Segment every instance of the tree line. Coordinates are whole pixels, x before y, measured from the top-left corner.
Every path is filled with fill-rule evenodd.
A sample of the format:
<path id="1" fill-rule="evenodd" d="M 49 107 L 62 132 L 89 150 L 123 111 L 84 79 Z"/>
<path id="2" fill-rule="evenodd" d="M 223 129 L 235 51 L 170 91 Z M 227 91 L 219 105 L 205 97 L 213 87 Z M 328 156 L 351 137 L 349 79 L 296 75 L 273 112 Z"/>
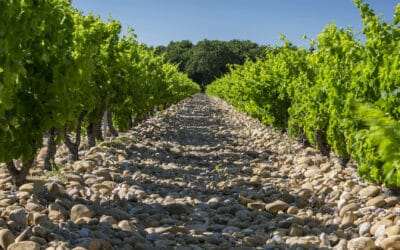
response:
<path id="1" fill-rule="evenodd" d="M 210 83 L 224 74 L 228 72 L 229 65 L 238 64 L 243 64 L 248 59 L 254 61 L 259 57 L 263 57 L 266 46 L 262 46 L 248 40 L 235 40 L 227 41 L 209 40 L 205 39 L 195 44 L 187 40 L 170 42 L 167 46 L 156 46 L 156 51 L 159 55 L 164 54 L 164 58 L 168 62 L 179 64 L 179 70 L 185 73 L 194 81 L 201 85 L 203 88 Z"/>

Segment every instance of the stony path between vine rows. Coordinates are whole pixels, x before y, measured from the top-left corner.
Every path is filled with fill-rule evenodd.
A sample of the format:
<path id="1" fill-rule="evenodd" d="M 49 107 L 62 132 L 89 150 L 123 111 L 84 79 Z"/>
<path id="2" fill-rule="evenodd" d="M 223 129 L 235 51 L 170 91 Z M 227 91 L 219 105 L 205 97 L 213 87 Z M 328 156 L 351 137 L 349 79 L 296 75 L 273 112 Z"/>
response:
<path id="1" fill-rule="evenodd" d="M 358 179 L 355 166 L 350 163 L 344 169 L 333 155 L 328 159 L 319 155 L 313 148 L 303 148 L 300 144 L 246 116 L 219 99 L 200 94 L 183 101 L 139 125 L 134 129 L 82 153 L 80 162 L 68 163 L 65 148 L 58 151 L 57 162 L 65 166 L 61 172 L 44 172 L 39 166 L 33 170 L 29 182 L 15 190 L 3 166 L 0 170 L 0 248 L 18 249 L 105 249 L 317 249 L 400 249 L 400 212 L 399 197 L 395 196 L 378 186 L 362 182 Z M 37 164 L 42 164 L 40 155 Z"/>

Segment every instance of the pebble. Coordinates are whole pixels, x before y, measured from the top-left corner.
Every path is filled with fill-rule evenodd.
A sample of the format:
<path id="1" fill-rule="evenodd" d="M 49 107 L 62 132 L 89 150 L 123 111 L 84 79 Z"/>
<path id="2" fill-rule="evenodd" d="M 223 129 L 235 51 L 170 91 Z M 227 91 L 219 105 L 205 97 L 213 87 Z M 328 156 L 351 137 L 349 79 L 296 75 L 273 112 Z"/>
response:
<path id="1" fill-rule="evenodd" d="M 320 238 L 316 236 L 304 236 L 302 237 L 292 237 L 287 239 L 285 243 L 293 248 L 298 247 L 300 246 L 308 249 L 314 246 L 318 246 L 321 242 Z"/>
<path id="2" fill-rule="evenodd" d="M 70 217 L 72 221 L 75 221 L 83 217 L 91 218 L 94 216 L 94 212 L 90 208 L 85 205 L 81 204 L 76 204 L 78 205 L 75 205 L 71 208 Z"/>
<path id="3" fill-rule="evenodd" d="M 32 241 L 23 241 L 19 242 L 13 243 L 12 244 L 8 246 L 7 250 L 40 250 L 41 248 L 40 244 L 36 242 Z"/>
<path id="4" fill-rule="evenodd" d="M 248 249 L 312 249 L 316 247 L 323 249 L 399 249 L 400 233 L 400 210 L 398 206 L 399 197 L 387 194 L 381 187 L 360 181 L 356 168 L 339 166 L 337 156 L 323 157 L 313 148 L 306 148 L 279 131 L 274 130 L 245 115 L 219 99 L 199 94 L 170 107 L 114 138 L 109 138 L 90 149 L 81 149 L 80 160 L 73 163 L 67 162 L 67 150 L 62 145 L 57 152 L 57 160 L 64 164 L 60 179 L 38 166 L 33 167 L 32 173 L 43 175 L 40 180 L 31 181 L 14 190 L 8 174 L 3 173 L 4 168 L 0 166 L 1 188 L 0 194 L 0 247 L 11 249 L 47 249 L 51 250 L 144 249 Z"/>
<path id="5" fill-rule="evenodd" d="M 385 227 L 384 234 L 388 236 L 400 235 L 400 225 L 392 225 L 394 226 L 390 226 L 386 228 Z"/>
<path id="6" fill-rule="evenodd" d="M 263 209 L 267 206 L 266 205 L 264 202 L 251 202 L 247 204 L 247 208 L 249 208 L 251 210 L 258 210 Z"/>
<path id="7" fill-rule="evenodd" d="M 367 237 L 358 237 L 360 238 L 355 238 L 350 240 L 347 244 L 347 248 L 350 250 L 374 250 L 375 248 L 375 243 L 371 238 Z"/>
<path id="8" fill-rule="evenodd" d="M 19 187 L 19 191 L 25 191 L 29 193 L 34 193 L 38 194 L 44 192 L 44 187 L 38 183 L 36 182 L 32 183 L 26 183 L 22 185 Z"/>
<path id="9" fill-rule="evenodd" d="M 136 229 L 135 225 L 131 222 L 126 220 L 123 220 L 119 222 L 118 225 L 119 228 L 124 231 L 131 232 L 135 231 Z"/>
<path id="10" fill-rule="evenodd" d="M 27 224 L 27 219 L 26 214 L 27 214 L 25 209 L 18 209 L 11 211 L 9 215 L 9 218 L 13 221 L 20 227 L 24 228 Z"/>
<path id="11" fill-rule="evenodd" d="M 0 232 L 0 245 L 2 248 L 3 249 L 7 249 L 7 248 L 10 244 L 14 243 L 15 239 L 15 237 L 13 233 L 10 230 L 6 229 L 1 229 Z"/>
<path id="12" fill-rule="evenodd" d="M 388 237 L 384 239 L 380 242 L 380 247 L 382 247 L 384 249 L 400 249 L 400 234 L 398 235 L 393 235 Z"/>
<path id="13" fill-rule="evenodd" d="M 360 196 L 370 197 L 374 197 L 378 195 L 380 192 L 379 188 L 377 186 L 371 185 L 369 186 L 368 186 L 360 190 L 358 194 Z"/>
<path id="14" fill-rule="evenodd" d="M 382 207 L 384 207 L 386 204 L 385 197 L 383 196 L 377 196 L 367 201 L 366 204 L 368 206 Z"/>
<path id="15" fill-rule="evenodd" d="M 285 211 L 291 206 L 285 202 L 280 200 L 276 200 L 276 201 L 269 203 L 265 205 L 265 210 L 269 212 L 274 213 L 274 214 L 279 212 L 280 211 L 286 212 Z"/>
<path id="16" fill-rule="evenodd" d="M 375 235 L 376 231 L 379 229 L 384 230 L 386 227 L 391 226 L 393 225 L 393 221 L 389 219 L 384 219 L 386 220 L 381 220 L 372 225 L 370 231 L 371 235 Z"/>
<path id="17" fill-rule="evenodd" d="M 366 234 L 370 232 L 371 224 L 370 222 L 363 222 L 363 223 L 359 225 L 359 234 L 360 236 L 364 236 Z"/>
<path id="18" fill-rule="evenodd" d="M 350 203 L 345 205 L 340 209 L 339 216 L 342 217 L 348 212 L 351 212 L 359 210 L 360 206 L 359 204 L 355 203 Z"/>

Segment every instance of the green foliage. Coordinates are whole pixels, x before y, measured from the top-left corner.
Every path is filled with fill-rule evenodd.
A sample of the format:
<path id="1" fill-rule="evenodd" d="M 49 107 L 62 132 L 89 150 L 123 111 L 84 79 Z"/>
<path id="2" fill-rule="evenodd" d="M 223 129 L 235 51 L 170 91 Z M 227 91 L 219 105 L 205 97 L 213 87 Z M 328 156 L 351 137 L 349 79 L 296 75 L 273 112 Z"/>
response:
<path id="1" fill-rule="evenodd" d="M 266 124 L 270 124 L 280 129 L 286 128 L 289 116 L 288 110 L 291 104 L 291 94 L 288 90 L 294 83 L 301 68 L 304 67 L 303 61 L 308 54 L 305 50 L 292 47 L 288 42 L 283 48 L 271 48 L 266 50 L 265 57 L 255 62 L 248 60 L 241 66 L 235 65 L 227 75 L 207 87 L 207 94 L 217 95 L 223 98 L 240 109 L 259 119 Z"/>
<path id="2" fill-rule="evenodd" d="M 205 40 L 198 43 L 191 51 L 192 54 L 186 65 L 185 70 L 189 76 L 196 82 L 204 86 L 210 83 L 218 77 L 222 76 L 227 70 L 227 64 L 235 60 L 236 55 L 233 53 L 225 43 L 218 41 L 213 41 Z"/>
<path id="3" fill-rule="evenodd" d="M 208 84 L 212 81 L 226 73 L 230 64 L 243 64 L 247 58 L 255 62 L 256 59 L 264 54 L 265 47 L 250 41 L 234 40 L 229 41 L 203 40 L 194 45 L 190 41 L 184 40 L 177 42 L 172 42 L 167 46 L 158 46 L 156 49 L 157 54 L 164 54 L 167 62 L 179 65 L 179 70 L 188 74 L 191 79 L 204 86 Z"/>
<path id="4" fill-rule="evenodd" d="M 400 187 L 400 150 L 399 146 L 400 142 L 400 122 L 388 116 L 378 108 L 367 105 L 360 105 L 356 110 L 357 118 L 365 123 L 369 127 L 359 131 L 359 142 L 356 146 L 364 148 L 356 156 L 358 161 L 362 162 L 360 169 L 361 176 L 372 181 L 385 184 L 389 187 Z"/>
<path id="5" fill-rule="evenodd" d="M 73 37 L 72 33 L 74 29 L 73 11 L 68 1 L 2 1 L 0 24 L 3 33 L 0 39 L 0 64 L 4 70 L 0 75 L 0 162 L 9 162 L 13 159 L 20 158 L 25 162 L 29 160 L 36 154 L 36 150 L 42 145 L 42 133 L 55 125 L 58 126 L 65 123 L 73 115 L 69 98 L 69 89 L 76 86 L 79 73 L 74 65 L 73 50 Z"/>
<path id="6" fill-rule="evenodd" d="M 254 62 L 247 60 L 243 66 L 234 65 L 226 75 L 207 86 L 206 93 L 223 98 L 238 108 L 259 119 L 264 123 L 289 132 L 293 137 L 305 134 L 310 142 L 327 154 L 329 148 L 345 160 L 353 156 L 358 162 L 360 166 L 359 170 L 362 177 L 392 186 L 398 186 L 397 170 L 399 155 L 393 146 L 398 140 L 394 131 L 398 126 L 397 122 L 400 118 L 400 30 L 398 23 L 400 3 L 396 8 L 393 25 L 382 21 L 367 4 L 357 0 L 355 4 L 360 10 L 364 25 L 363 32 L 366 36 L 365 45 L 356 39 L 351 29 L 338 28 L 333 24 L 328 25 L 311 45 L 313 49 L 309 51 L 294 47 L 286 41 L 283 46 L 267 49 L 264 57 Z M 365 115 L 366 122 L 371 126 L 369 131 L 360 120 L 355 118 L 361 111 L 354 112 L 353 102 L 372 104 L 390 117 L 384 119 L 381 113 L 372 109 L 373 118 Z M 361 108 L 365 114 L 368 110 Z M 282 34 L 281 39 L 286 39 Z"/>
<path id="7" fill-rule="evenodd" d="M 175 64 L 179 64 L 179 70 L 183 72 L 184 72 L 187 64 L 191 56 L 191 50 L 193 47 L 193 43 L 187 40 L 183 40 L 183 41 L 174 42 L 170 42 L 168 46 L 162 51 L 157 51 L 160 55 L 164 53 L 164 57 L 166 61 Z M 161 49 L 158 46 L 157 49 Z"/>
<path id="8" fill-rule="evenodd" d="M 62 166 L 58 166 L 53 162 L 52 161 L 51 167 L 51 171 L 52 175 L 58 177 L 60 179 L 64 179 L 65 177 L 63 171 L 64 171 L 64 167 Z"/>
<path id="9" fill-rule="evenodd" d="M 234 39 L 236 40 L 232 40 L 225 42 L 228 48 L 236 55 L 235 57 L 236 61 L 229 62 L 229 64 L 238 64 L 242 65 L 246 60 L 247 59 L 254 61 L 258 58 L 264 55 L 264 53 L 266 48 L 267 47 L 258 45 L 258 44 L 248 40 L 238 40 Z"/>
<path id="10" fill-rule="evenodd" d="M 137 42 L 133 33 L 126 37 L 120 38 L 121 24 L 115 20 L 104 22 L 97 16 L 89 15 L 85 16 L 74 8 L 69 0 L 45 0 L 41 1 L 0 1 L 0 158 L 0 162 L 11 163 L 15 159 L 22 159 L 24 163 L 32 161 L 42 144 L 43 133 L 55 128 L 60 131 L 70 132 L 75 128 L 83 114 L 87 113 L 84 123 L 96 122 L 102 119 L 104 108 L 115 110 L 114 116 L 116 120 L 125 122 L 138 115 L 142 115 L 152 110 L 156 106 L 168 105 L 199 91 L 199 86 L 177 70 L 177 66 L 164 63 L 164 59 Z M 25 171 L 16 170 L 15 174 L 20 174 Z M 26 176 L 20 176 L 21 181 Z"/>

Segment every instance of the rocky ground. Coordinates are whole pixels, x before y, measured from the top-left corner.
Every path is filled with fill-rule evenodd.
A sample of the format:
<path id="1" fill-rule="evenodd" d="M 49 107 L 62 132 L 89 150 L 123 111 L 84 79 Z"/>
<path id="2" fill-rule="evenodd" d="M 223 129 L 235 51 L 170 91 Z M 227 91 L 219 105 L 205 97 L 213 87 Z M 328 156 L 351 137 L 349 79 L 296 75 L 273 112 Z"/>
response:
<path id="1" fill-rule="evenodd" d="M 3 165 L 0 171 L 0 249 L 90 249 L 297 249 L 400 249 L 400 208 L 399 197 L 393 196 L 380 187 L 360 181 L 352 164 L 344 168 L 333 155 L 329 160 L 311 148 L 305 148 L 281 134 L 236 111 L 223 101 L 200 94 L 168 109 L 117 138 L 101 143 L 96 147 L 82 153 L 81 160 L 74 163 L 68 163 L 63 149 L 59 150 L 58 161 L 65 166 L 61 171 L 45 172 L 40 168 L 34 169 L 28 183 L 15 190 Z"/>

